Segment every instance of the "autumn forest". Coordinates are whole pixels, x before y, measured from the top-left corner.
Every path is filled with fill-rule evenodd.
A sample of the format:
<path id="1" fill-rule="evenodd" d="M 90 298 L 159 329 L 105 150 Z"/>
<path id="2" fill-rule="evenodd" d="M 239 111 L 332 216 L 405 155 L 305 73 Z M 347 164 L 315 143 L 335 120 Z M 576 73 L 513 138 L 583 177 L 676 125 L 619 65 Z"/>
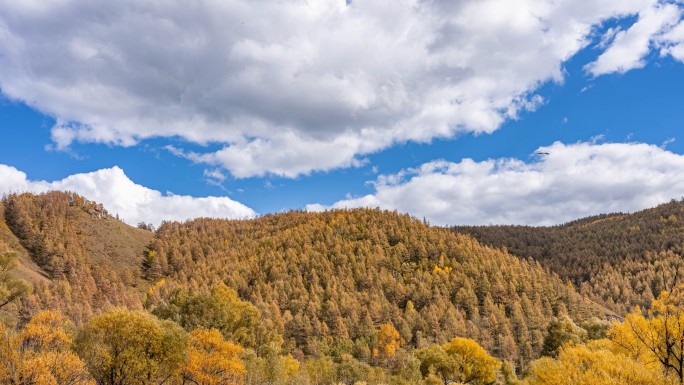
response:
<path id="1" fill-rule="evenodd" d="M 165 222 L 157 228 L 143 222 L 132 228 L 98 204 L 72 193 L 52 192 L 40 195 L 14 194 L 3 197 L 0 209 L 0 383 L 16 385 L 137 385 L 142 384 L 249 385 L 512 384 L 525 385 L 604 384 L 684 384 L 684 202 L 676 201 L 633 214 L 605 214 L 551 227 L 494 226 L 442 228 L 408 215 L 374 209 L 335 210 L 317 213 L 294 211 L 246 220 L 197 219 L 183 223 Z"/>

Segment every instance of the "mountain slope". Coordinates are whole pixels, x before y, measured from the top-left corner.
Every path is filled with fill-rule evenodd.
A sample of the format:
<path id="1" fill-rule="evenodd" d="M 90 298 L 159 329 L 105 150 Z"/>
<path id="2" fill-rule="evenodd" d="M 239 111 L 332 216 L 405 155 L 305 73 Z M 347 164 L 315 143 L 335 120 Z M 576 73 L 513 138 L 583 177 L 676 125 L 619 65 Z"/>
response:
<path id="1" fill-rule="evenodd" d="M 684 278 L 682 266 L 684 249 L 684 201 L 672 201 L 666 204 L 632 214 L 614 214 L 597 216 L 581 219 L 558 226 L 546 227 L 514 226 L 464 226 L 451 228 L 456 232 L 471 235 L 483 243 L 499 248 L 505 248 L 513 254 L 526 258 L 531 257 L 563 278 L 571 281 L 587 296 L 619 313 L 624 313 L 636 304 L 646 308 L 659 292 L 671 288 L 675 279 L 681 283 Z"/>
<path id="2" fill-rule="evenodd" d="M 34 293 L 22 301 L 20 315 L 24 320 L 42 309 L 58 309 L 78 323 L 115 305 L 135 309 L 154 306 L 154 301 L 170 302 L 164 295 L 204 293 L 222 282 L 259 308 L 262 321 L 283 338 L 282 349 L 294 355 L 349 355 L 370 364 L 378 328 L 384 322 L 395 326 L 409 349 L 445 342 L 458 335 L 475 339 L 493 354 L 522 366 L 540 354 L 549 322 L 554 316 L 567 315 L 578 321 L 605 316 L 608 311 L 585 299 L 556 275 L 547 273 L 538 262 L 522 260 L 499 250 L 483 246 L 471 237 L 428 226 L 410 217 L 392 212 L 362 209 L 319 213 L 290 212 L 248 220 L 199 219 L 182 223 L 164 223 L 155 234 L 127 225 L 108 215 L 103 207 L 74 194 L 54 192 L 40 195 L 10 195 L 3 200 L 4 213 L 0 234 L 6 245 L 20 254 L 23 275 L 34 284 Z"/>
<path id="3" fill-rule="evenodd" d="M 32 259 L 28 251 L 22 246 L 21 242 L 12 232 L 5 220 L 5 211 L 4 204 L 0 201 L 0 251 L 8 250 L 16 253 L 18 265 L 14 272 L 17 277 L 32 283 L 46 283 L 49 279 L 48 274 L 39 267 Z"/>
<path id="4" fill-rule="evenodd" d="M 396 326 L 408 346 L 421 347 L 433 342 L 442 343 L 456 336 L 465 336 L 476 339 L 486 348 L 501 358 L 524 362 L 539 354 L 550 316 L 568 314 L 578 321 L 602 313 L 594 304 L 585 300 L 557 277 L 546 273 L 539 264 L 519 259 L 504 252 L 483 246 L 469 236 L 454 234 L 444 229 L 429 227 L 407 215 L 375 210 L 358 209 L 320 213 L 290 212 L 247 221 L 200 219 L 184 223 L 166 223 L 159 228 L 145 272 L 151 277 L 167 277 L 185 287 L 207 290 L 216 282 L 223 282 L 261 309 L 263 317 L 283 329 L 286 349 L 306 354 L 347 353 L 366 360 L 375 330 L 380 323 L 390 323 Z"/>
<path id="5" fill-rule="evenodd" d="M 107 214 L 103 207 L 74 194 L 58 192 L 51 192 L 46 194 L 36 195 L 31 194 L 9 195 L 3 201 L 3 213 L 0 234 L 7 248 L 19 254 L 20 267 L 17 274 L 34 285 L 34 294 L 24 301 L 23 312 L 27 315 L 44 308 L 58 309 L 78 321 L 111 306 L 123 306 L 141 309 L 140 293 L 149 285 L 140 275 L 140 263 L 144 250 L 153 238 L 153 233 L 131 227 Z"/>

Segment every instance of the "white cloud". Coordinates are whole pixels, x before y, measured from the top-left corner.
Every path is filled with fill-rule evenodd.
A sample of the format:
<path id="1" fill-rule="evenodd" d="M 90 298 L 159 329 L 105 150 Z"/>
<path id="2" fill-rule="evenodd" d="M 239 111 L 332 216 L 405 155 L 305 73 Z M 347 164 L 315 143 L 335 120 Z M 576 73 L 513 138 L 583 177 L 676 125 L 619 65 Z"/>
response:
<path id="1" fill-rule="evenodd" d="M 426 217 L 434 224 L 519 224 L 542 225 L 556 224 L 586 216 L 611 212 L 640 210 L 677 198 L 684 197 L 684 155 L 675 154 L 657 146 L 638 143 L 580 143 L 568 145 L 557 142 L 549 146 L 538 148 L 537 153 L 542 155 L 529 162 L 505 158 L 476 162 L 467 158 L 458 163 L 439 161 L 423 164 L 420 168 L 407 170 L 394 175 L 382 176 L 375 182 L 375 192 L 364 197 L 342 200 L 330 206 L 316 204 L 307 206 L 308 210 L 322 210 L 327 208 L 378 207 L 406 212 L 418 217 Z"/>
<path id="2" fill-rule="evenodd" d="M 226 180 L 226 175 L 219 169 L 213 169 L 211 170 L 205 169 L 203 173 L 204 176 L 209 183 L 215 184 L 219 184 Z"/>
<path id="3" fill-rule="evenodd" d="M 215 169 L 213 170 L 204 170 L 204 176 L 210 178 L 215 179 L 221 181 L 225 181 L 226 177 L 219 169 Z"/>
<path id="4" fill-rule="evenodd" d="M 644 57 L 651 51 L 651 44 L 659 40 L 659 36 L 670 29 L 680 20 L 682 12 L 679 6 L 674 4 L 659 4 L 647 9 L 639 14 L 639 18 L 635 24 L 625 31 L 617 31 L 609 30 L 607 34 L 613 34 L 614 38 L 607 50 L 600 55 L 596 61 L 585 66 L 585 70 L 595 76 L 617 72 L 624 73 L 632 69 L 641 68 L 645 65 Z M 601 44 L 606 45 L 605 37 Z"/>
<path id="5" fill-rule="evenodd" d="M 679 24 L 660 37 L 657 42 L 660 47 L 660 52 L 661 56 L 671 55 L 675 59 L 684 62 L 684 19 Z"/>
<path id="6" fill-rule="evenodd" d="M 107 143 L 128 146 L 146 138 L 177 136 L 196 143 L 219 142 L 226 147 L 214 153 L 192 154 L 195 160 L 226 168 L 236 177 L 258 176 L 270 173 L 288 177 L 359 164 L 365 155 L 404 141 L 426 141 L 463 132 L 494 132 L 505 119 L 514 118 L 520 110 L 535 108 L 541 102 L 534 92 L 544 81 L 563 81 L 562 64 L 587 44 L 593 28 L 605 20 L 651 10 L 657 0 L 363 0 L 347 5 L 345 0 L 282 1 L 204 0 L 193 2 L 148 2 L 133 0 L 94 3 L 80 0 L 41 1 L 0 1 L 0 86 L 3 92 L 57 118 L 51 134 L 56 148 L 65 148 L 75 141 Z"/>
<path id="7" fill-rule="evenodd" d="M 122 220 L 132 225 L 142 222 L 158 225 L 164 220 L 174 220 L 181 221 L 198 217 L 211 217 L 241 219 L 254 217 L 256 213 L 251 209 L 240 203 L 225 197 L 196 197 L 176 195 L 163 195 L 158 191 L 147 188 L 131 181 L 119 167 L 98 170 L 94 172 L 71 175 L 61 180 L 52 182 L 28 180 L 26 174 L 13 167 L 0 164 L 0 194 L 16 192 L 30 192 L 39 193 L 52 190 L 73 191 L 88 199 L 102 203 L 112 215 L 118 214 Z"/>
<path id="8" fill-rule="evenodd" d="M 671 137 L 663 141 L 663 142 L 660 147 L 665 149 L 666 148 L 677 140 L 675 139 L 677 138 Z"/>

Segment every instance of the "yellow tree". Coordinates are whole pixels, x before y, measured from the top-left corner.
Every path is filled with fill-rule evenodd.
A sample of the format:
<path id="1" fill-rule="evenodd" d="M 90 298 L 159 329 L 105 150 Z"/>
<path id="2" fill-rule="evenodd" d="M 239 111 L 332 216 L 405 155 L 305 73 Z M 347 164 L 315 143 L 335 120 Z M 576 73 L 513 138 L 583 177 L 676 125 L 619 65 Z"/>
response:
<path id="1" fill-rule="evenodd" d="M 657 364 L 667 376 L 674 376 L 680 384 L 684 384 L 684 286 L 680 286 L 669 292 L 662 292 L 657 299 L 653 301 L 651 309 L 645 314 L 637 307 L 633 312 L 627 315 L 623 323 L 615 323 L 608 334 L 610 339 L 632 357 L 643 362 Z"/>
<path id="2" fill-rule="evenodd" d="M 336 370 L 334 361 L 329 356 L 322 356 L 318 358 L 310 358 L 306 361 L 305 370 L 307 379 L 308 378 L 311 385 L 326 385 L 335 384 Z"/>
<path id="3" fill-rule="evenodd" d="M 43 311 L 34 316 L 29 323 L 25 325 L 20 334 L 22 347 L 37 351 L 55 350 L 59 351 L 68 349 L 72 343 L 72 339 L 65 329 L 67 322 L 63 316 L 59 313 L 54 311 Z"/>
<path id="4" fill-rule="evenodd" d="M 274 347 L 277 351 L 282 344 L 282 336 L 269 327 L 267 320 L 261 317 L 259 310 L 250 302 L 241 300 L 236 291 L 228 287 L 224 283 L 220 283 L 211 289 L 210 293 L 202 292 L 189 292 L 183 289 L 178 289 L 169 294 L 163 301 L 150 295 L 148 305 L 152 309 L 152 313 L 160 318 L 175 320 L 188 331 L 200 327 L 219 330 L 226 339 L 233 341 L 247 348 L 259 348 Z"/>
<path id="5" fill-rule="evenodd" d="M 421 362 L 421 373 L 430 381 L 434 381 L 434 377 L 440 377 L 444 384 L 458 382 L 475 385 L 482 385 L 493 384 L 496 379 L 496 374 L 501 365 L 499 361 L 491 356 L 474 340 L 463 338 L 455 338 L 442 346 L 434 345 L 417 351 L 416 356 Z"/>
<path id="6" fill-rule="evenodd" d="M 218 330 L 199 328 L 190 333 L 187 354 L 187 360 L 183 369 L 183 384 L 187 383 L 199 385 L 236 385 L 242 383 L 246 372 L 244 364 L 239 356 L 243 349 L 238 345 L 226 341 Z"/>
<path id="7" fill-rule="evenodd" d="M 95 317 L 88 322 L 79 335 L 76 348 L 99 385 L 114 385 L 165 384 L 179 377 L 185 358 L 187 335 L 181 327 L 170 321 L 161 321 L 147 313 L 122 309 L 114 309 Z"/>
<path id="8" fill-rule="evenodd" d="M 386 364 L 395 356 L 397 350 L 404 342 L 399 333 L 394 326 L 388 323 L 380 324 L 380 328 L 377 337 L 377 350 L 373 352 L 375 356 Z"/>
<path id="9" fill-rule="evenodd" d="M 557 359 L 545 357 L 531 363 L 528 376 L 525 380 L 525 385 L 565 385 L 569 384 L 578 385 L 667 385 L 668 381 L 659 370 L 633 358 L 613 351 L 614 344 L 607 340 L 595 340 L 584 345 L 570 344 L 565 345 L 559 349 Z"/>
<path id="10" fill-rule="evenodd" d="M 27 358 L 23 361 L 22 369 L 19 376 L 25 379 L 27 384 L 81 385 L 95 385 L 95 383 L 91 378 L 82 360 L 71 351 L 46 351 Z"/>
<path id="11" fill-rule="evenodd" d="M 458 370 L 462 375 L 461 382 L 469 384 L 481 385 L 494 383 L 496 376 L 496 372 L 502 364 L 499 361 L 488 354 L 486 350 L 479 345 L 476 341 L 470 339 L 457 337 L 444 345 L 443 347 L 446 353 L 457 358 L 458 366 Z"/>
<path id="12" fill-rule="evenodd" d="M 288 377 L 292 377 L 298 374 L 300 370 L 301 365 L 299 361 L 289 354 L 281 357 L 281 363 L 283 367 L 285 375 Z"/>
<path id="13" fill-rule="evenodd" d="M 65 329 L 67 322 L 58 312 L 46 311 L 38 314 L 24 327 L 18 335 L 14 335 L 6 330 L 1 330 L 2 342 L 0 349 L 0 361 L 4 362 L 0 372 L 0 383 L 7 384 L 74 385 L 94 385 L 84 363 L 71 351 L 72 339 Z"/>

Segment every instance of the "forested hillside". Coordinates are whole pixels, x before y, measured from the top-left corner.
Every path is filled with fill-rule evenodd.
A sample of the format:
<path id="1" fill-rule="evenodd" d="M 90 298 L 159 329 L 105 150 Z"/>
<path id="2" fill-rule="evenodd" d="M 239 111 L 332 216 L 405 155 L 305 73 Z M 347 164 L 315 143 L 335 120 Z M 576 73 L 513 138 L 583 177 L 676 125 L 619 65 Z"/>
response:
<path id="1" fill-rule="evenodd" d="M 541 266 L 483 246 L 467 236 L 453 234 L 443 229 L 431 228 L 408 216 L 384 211 L 360 209 L 320 213 L 291 212 L 247 221 L 232 221 L 200 219 L 182 224 L 168 223 L 161 226 L 152 245 L 145 273 L 151 279 L 167 277 L 184 288 L 207 290 L 218 282 L 223 282 L 259 308 L 265 317 L 283 330 L 285 350 L 306 354 L 349 354 L 369 362 L 374 330 L 380 323 L 393 323 L 409 346 L 419 348 L 434 343 L 442 344 L 457 336 L 473 338 L 496 356 L 516 362 L 526 362 L 540 354 L 548 320 L 553 316 L 568 315 L 577 320 L 584 320 L 602 313 L 556 277 L 546 274 Z"/>
<path id="2" fill-rule="evenodd" d="M 590 372 L 579 371 L 572 376 L 594 376 L 587 383 L 644 384 L 675 383 L 683 377 L 652 364 L 635 341 L 634 331 L 606 321 L 617 318 L 614 313 L 577 292 L 567 279 L 586 281 L 577 268 L 560 269 L 561 263 L 532 253 L 524 260 L 499 248 L 486 247 L 470 236 L 428 225 L 407 215 L 372 209 L 338 210 L 320 213 L 292 212 L 247 220 L 197 219 L 183 223 L 165 222 L 155 232 L 131 227 L 108 214 L 104 207 L 74 194 L 54 192 L 40 195 L 24 194 L 6 196 L 0 207 L 0 325 L 0 363 L 0 383 L 44 384 L 283 384 L 519 384 L 518 375 L 529 385 L 563 384 L 581 358 Z M 626 318 L 648 331 L 683 309 L 684 291 L 662 296 L 647 313 L 634 312 Z M 662 255 L 678 253 L 672 209 L 652 228 L 643 219 L 644 244 L 655 245 L 663 238 L 672 240 Z M 575 222 L 559 228 L 607 226 L 630 217 L 613 215 Z M 673 282 L 670 265 L 652 263 L 663 271 L 662 287 Z M 519 245 L 534 244 L 534 229 L 529 228 Z M 636 241 L 625 246 L 626 254 L 645 246 Z M 475 228 L 484 234 L 509 228 Z M 547 243 L 555 229 L 541 229 Z M 548 271 L 547 259 L 561 276 Z M 509 249 L 526 256 L 521 246 Z M 600 280 L 587 279 L 599 289 Z M 587 241 L 579 250 L 591 249 Z M 664 331 L 677 334 L 670 325 Z"/>
<path id="3" fill-rule="evenodd" d="M 673 285 L 676 276 L 680 282 L 684 279 L 683 261 L 684 245 L 684 201 L 672 201 L 657 207 L 632 214 L 614 214 L 585 218 L 562 225 L 549 227 L 511 226 L 462 226 L 452 228 L 455 232 L 471 235 L 484 244 L 507 249 L 510 253 L 525 258 L 533 258 L 551 271 L 572 282 L 582 294 L 621 314 L 625 313 L 636 304 L 647 308 L 662 290 L 669 290 Z"/>
<path id="4" fill-rule="evenodd" d="M 110 216 L 102 206 L 74 194 L 57 192 L 51 192 L 43 195 L 24 194 L 7 196 L 3 201 L 0 211 L 0 249 L 7 249 L 17 253 L 19 264 L 18 275 L 33 284 L 33 293 L 23 300 L 21 308 L 25 318 L 42 309 L 58 309 L 73 320 L 80 322 L 108 307 L 119 306 L 136 309 L 142 309 L 141 294 L 149 285 L 140 275 L 140 263 L 143 252 L 154 236 L 151 232 L 131 227 Z"/>

